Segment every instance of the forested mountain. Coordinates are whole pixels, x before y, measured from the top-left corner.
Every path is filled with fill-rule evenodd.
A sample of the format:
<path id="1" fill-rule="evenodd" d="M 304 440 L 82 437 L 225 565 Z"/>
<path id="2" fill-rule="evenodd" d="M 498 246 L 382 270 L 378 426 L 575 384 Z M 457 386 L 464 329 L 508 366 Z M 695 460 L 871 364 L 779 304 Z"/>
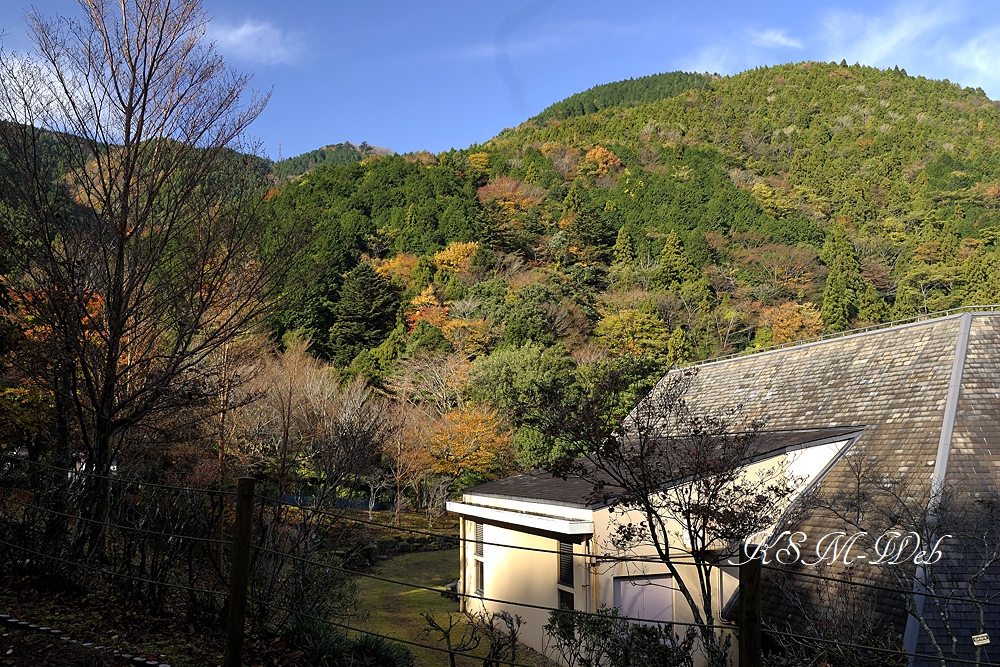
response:
<path id="1" fill-rule="evenodd" d="M 358 162 L 371 155 L 381 156 L 390 155 L 394 152 L 389 149 L 371 146 L 364 142 L 359 145 L 347 142 L 322 147 L 294 157 L 282 159 L 272 164 L 272 174 L 283 181 L 304 174 L 322 166 L 331 165 L 342 165 Z"/>
<path id="2" fill-rule="evenodd" d="M 275 326 L 279 331 L 304 330 L 313 338 L 315 352 L 393 387 L 427 357 L 457 359 L 461 400 L 481 400 L 498 409 L 511 429 L 530 423 L 524 399 L 578 385 L 587 368 L 629 355 L 647 360 L 649 380 L 671 365 L 960 306 L 1000 301 L 997 241 L 1000 236 L 1000 111 L 980 90 L 869 67 L 803 62 L 713 79 L 665 75 L 609 85 L 599 112 L 577 116 L 568 101 L 482 145 L 432 156 L 389 156 L 349 165 L 325 167 L 287 185 L 269 201 L 275 219 L 307 221 L 314 240 L 308 263 L 299 267 Z M 554 444 L 538 442 L 538 430 L 520 429 L 514 437 L 528 461 Z M 676 96 L 633 107 L 647 95 L 657 99 L 672 85 L 689 88 Z"/>
<path id="3" fill-rule="evenodd" d="M 311 352 L 353 376 L 366 376 L 378 387 L 470 435 L 478 429 L 509 435 L 523 465 L 537 464 L 560 446 L 541 422 L 562 401 L 572 401 L 622 362 L 638 373 L 633 390 L 639 393 L 671 366 L 960 306 L 1000 302 L 1000 110 L 980 91 L 891 70 L 821 63 L 803 63 L 758 69 L 724 78 L 674 73 L 610 84 L 566 100 L 487 142 L 464 150 L 397 156 L 365 145 L 340 144 L 271 165 L 280 182 L 268 192 L 263 221 L 272 239 L 302 233 L 309 247 L 290 263 L 271 325 L 275 340 L 310 340 Z M 582 114 L 585 97 L 600 111 Z"/>
<path id="4" fill-rule="evenodd" d="M 548 107 L 531 120 L 538 121 L 553 119 L 561 119 L 588 114 L 610 107 L 631 107 L 673 97 L 691 89 L 704 89 L 711 79 L 711 75 L 685 72 L 669 72 L 599 85 L 571 96 Z"/>

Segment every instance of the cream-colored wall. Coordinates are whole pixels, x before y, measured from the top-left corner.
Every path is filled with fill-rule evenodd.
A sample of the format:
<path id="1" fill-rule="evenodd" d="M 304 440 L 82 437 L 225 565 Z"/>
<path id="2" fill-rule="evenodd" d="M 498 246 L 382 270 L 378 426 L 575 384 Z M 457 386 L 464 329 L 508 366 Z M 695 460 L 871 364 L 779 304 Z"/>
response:
<path id="1" fill-rule="evenodd" d="M 641 522 L 642 516 L 635 512 L 610 514 L 606 509 L 598 511 L 522 501 L 502 500 L 466 494 L 464 502 L 512 511 L 510 525 L 517 525 L 517 512 L 594 521 L 594 536 L 574 544 L 574 599 L 577 610 L 594 611 L 601 605 L 614 607 L 614 576 L 670 574 L 651 545 L 640 546 L 628 555 L 655 561 L 639 563 L 611 562 L 599 563 L 585 554 L 617 556 L 609 541 L 616 524 L 624 521 Z M 528 603 L 551 609 L 558 607 L 558 535 L 544 536 L 484 522 L 484 543 L 484 557 L 484 598 Z M 846 443 L 842 442 L 807 449 L 751 465 L 746 472 L 752 477 L 777 466 L 784 472 L 804 478 L 803 486 L 814 479 Z M 523 618 L 521 642 L 544 653 L 547 639 L 542 628 L 548 621 L 549 611 L 466 597 L 462 602 L 468 610 L 506 611 Z M 722 607 L 738 589 L 738 567 L 726 566 L 713 570 L 713 614 L 719 625 L 732 635 L 734 661 L 738 660 L 735 627 L 720 620 Z M 461 531 L 468 541 L 462 543 L 463 587 L 474 580 L 474 519 L 463 518 Z M 683 595 L 674 589 L 672 605 L 675 623 L 692 623 L 693 615 Z M 693 565 L 679 565 L 678 570 L 699 605 L 701 600 L 697 571 Z M 670 525 L 671 542 L 676 560 L 690 560 L 682 551 L 681 526 L 675 522 Z M 541 548 L 544 552 L 527 551 L 515 547 Z M 583 539 L 575 536 L 561 538 L 567 541 Z M 686 626 L 677 626 L 678 632 L 684 633 Z"/>
<path id="2" fill-rule="evenodd" d="M 642 559 L 642 562 L 607 562 L 598 566 L 596 603 L 610 608 L 614 606 L 614 577 L 644 575 L 650 576 L 672 574 L 663 562 L 656 562 L 659 558 L 654 547 L 648 544 L 638 546 L 626 555 L 631 558 Z M 734 625 L 721 621 L 721 608 L 738 589 L 738 567 L 713 568 L 711 582 L 713 597 L 713 615 L 717 624 L 732 636 L 734 665 L 738 662 L 737 641 Z M 594 512 L 595 534 L 602 537 L 595 540 L 592 550 L 601 555 L 617 557 L 622 556 L 607 542 L 616 526 L 623 522 L 639 522 L 643 519 L 638 512 L 616 512 L 612 515 L 606 510 Z M 674 628 L 679 635 L 687 631 L 687 626 L 681 624 L 695 622 L 689 603 L 676 585 L 672 591 L 673 621 L 679 624 Z M 700 585 L 696 566 L 679 564 L 675 567 L 697 603 L 701 604 Z M 680 542 L 673 538 L 671 542 L 675 550 L 671 555 L 678 561 L 691 560 L 686 555 L 679 552 Z M 674 522 L 672 533 L 680 533 L 680 526 Z M 705 663 L 696 656 L 695 661 L 696 666 Z"/>
<path id="3" fill-rule="evenodd" d="M 484 524 L 483 535 L 483 548 L 484 574 L 483 599 L 474 596 L 472 590 L 464 591 L 473 597 L 463 597 L 464 608 L 472 613 L 484 609 L 491 612 L 505 611 L 513 615 L 520 615 L 525 622 L 521 629 L 521 643 L 544 653 L 547 637 L 541 628 L 548 622 L 549 610 L 558 607 L 558 562 L 559 536 L 549 537 L 531 534 L 496 525 Z M 577 609 L 590 611 L 589 599 L 592 586 L 583 555 L 588 545 L 584 543 L 574 543 L 574 602 Z M 463 542 L 464 584 L 474 580 L 475 542 Z M 465 534 L 469 540 L 474 539 L 474 521 L 463 520 Z M 493 601 L 489 599 L 529 603 L 547 608 L 539 609 Z M 529 551 L 515 547 L 525 547 L 544 551 Z"/>

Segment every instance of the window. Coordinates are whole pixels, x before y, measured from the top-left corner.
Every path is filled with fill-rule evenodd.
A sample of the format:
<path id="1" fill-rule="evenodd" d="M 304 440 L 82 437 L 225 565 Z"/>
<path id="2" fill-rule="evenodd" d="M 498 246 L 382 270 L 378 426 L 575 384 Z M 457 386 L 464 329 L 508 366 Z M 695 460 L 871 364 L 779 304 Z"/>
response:
<path id="1" fill-rule="evenodd" d="M 483 554 L 484 526 L 482 523 L 476 522 L 473 529 L 474 539 L 474 580 L 473 584 L 474 594 L 481 596 L 484 594 L 484 565 Z"/>
<path id="2" fill-rule="evenodd" d="M 560 541 L 558 552 L 557 590 L 558 596 L 558 608 L 574 610 L 574 590 L 575 582 L 573 562 L 573 543 Z"/>
<path id="3" fill-rule="evenodd" d="M 559 559 L 558 584 L 569 587 L 574 587 L 573 550 L 573 544 L 569 542 L 559 542 Z"/>

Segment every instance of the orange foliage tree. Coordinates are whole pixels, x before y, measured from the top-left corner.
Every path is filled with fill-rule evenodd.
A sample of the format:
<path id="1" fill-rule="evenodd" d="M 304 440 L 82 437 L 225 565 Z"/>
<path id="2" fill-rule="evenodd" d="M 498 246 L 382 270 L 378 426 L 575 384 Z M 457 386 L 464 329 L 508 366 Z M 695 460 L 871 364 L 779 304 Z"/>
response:
<path id="1" fill-rule="evenodd" d="M 467 406 L 447 413 L 432 433 L 430 439 L 430 452 L 435 462 L 434 471 L 453 479 L 469 473 L 490 477 L 502 475 L 513 467 L 513 452 L 510 441 L 510 434 L 502 428 L 496 410 L 481 406 Z"/>
<path id="2" fill-rule="evenodd" d="M 412 333 L 418 321 L 423 320 L 436 327 L 441 328 L 445 325 L 450 307 L 441 305 L 435 293 L 433 285 L 427 285 L 419 296 L 415 297 L 411 304 L 416 310 L 408 316 L 409 332 Z"/>
<path id="3" fill-rule="evenodd" d="M 614 170 L 618 169 L 622 164 L 620 159 L 611 151 L 601 146 L 597 146 L 585 154 L 584 158 L 579 167 L 580 172 L 585 175 L 590 175 L 603 176 Z"/>
<path id="4" fill-rule="evenodd" d="M 761 326 L 771 329 L 771 343 L 779 344 L 821 336 L 824 330 L 822 318 L 819 310 L 812 304 L 801 304 L 793 302 L 786 302 L 777 306 L 764 308 L 761 313 L 759 322 Z"/>
<path id="5" fill-rule="evenodd" d="M 398 282 L 399 284 L 406 285 L 418 262 L 418 258 L 414 255 L 402 253 L 388 259 L 376 262 L 375 267 L 376 272 L 384 278 Z"/>

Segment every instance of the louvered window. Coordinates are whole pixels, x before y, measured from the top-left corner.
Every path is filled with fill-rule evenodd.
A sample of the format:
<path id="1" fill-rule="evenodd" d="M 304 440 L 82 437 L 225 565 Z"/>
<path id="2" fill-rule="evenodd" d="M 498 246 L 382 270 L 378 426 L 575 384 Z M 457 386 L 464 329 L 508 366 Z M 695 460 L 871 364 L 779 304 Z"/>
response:
<path id="1" fill-rule="evenodd" d="M 485 575 L 484 574 L 484 561 L 483 557 L 484 551 L 483 547 L 484 531 L 484 524 L 475 521 L 473 530 L 474 540 L 474 555 L 473 559 L 474 563 L 474 591 L 476 595 L 483 596 Z"/>
<path id="2" fill-rule="evenodd" d="M 559 564 L 558 583 L 563 586 L 574 587 L 573 552 L 573 544 L 569 542 L 559 542 Z"/>

